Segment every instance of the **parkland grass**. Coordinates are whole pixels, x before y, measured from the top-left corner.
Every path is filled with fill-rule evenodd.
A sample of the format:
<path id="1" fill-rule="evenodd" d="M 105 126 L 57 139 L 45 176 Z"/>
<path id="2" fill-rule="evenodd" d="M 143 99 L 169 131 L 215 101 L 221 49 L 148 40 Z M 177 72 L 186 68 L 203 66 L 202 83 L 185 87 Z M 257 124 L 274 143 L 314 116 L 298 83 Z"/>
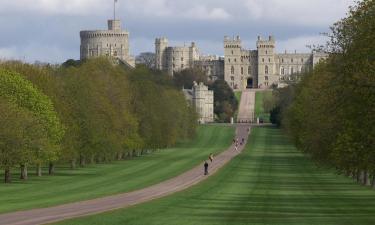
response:
<path id="1" fill-rule="evenodd" d="M 312 161 L 294 148 L 279 129 L 267 127 L 269 128 L 253 128 L 250 142 L 243 153 L 235 158 L 226 166 L 217 173 L 205 181 L 185 191 L 160 199 L 129 208 L 62 222 L 61 224 L 77 225 L 92 224 L 171 225 L 195 225 L 199 224 L 212 225 L 327 225 L 375 225 L 375 191 L 357 184 L 350 179 L 333 173 L 329 170 L 316 167 Z"/>
<path id="2" fill-rule="evenodd" d="M 84 200 L 130 191 L 146 187 L 176 176 L 186 171 L 199 164 L 206 159 L 211 152 L 216 154 L 226 149 L 230 146 L 234 133 L 235 128 L 224 126 L 200 126 L 196 139 L 179 143 L 175 148 L 161 150 L 155 153 L 123 161 L 120 161 L 109 164 L 90 165 L 84 168 L 73 170 L 61 167 L 56 169 L 56 174 L 52 176 L 48 176 L 38 177 L 32 176 L 33 170 L 29 170 L 30 176 L 28 181 L 21 181 L 16 179 L 19 175 L 14 172 L 13 177 L 14 182 L 11 184 L 0 184 L 0 213 L 34 208 L 45 207 L 59 204 Z"/>
<path id="3" fill-rule="evenodd" d="M 255 106 L 255 114 L 256 118 L 262 118 L 265 123 L 269 123 L 270 121 L 270 113 L 265 111 L 264 107 L 263 106 L 263 99 L 272 97 L 272 92 L 270 91 L 258 91 L 257 93 L 256 91 L 255 101 L 256 99 Z"/>

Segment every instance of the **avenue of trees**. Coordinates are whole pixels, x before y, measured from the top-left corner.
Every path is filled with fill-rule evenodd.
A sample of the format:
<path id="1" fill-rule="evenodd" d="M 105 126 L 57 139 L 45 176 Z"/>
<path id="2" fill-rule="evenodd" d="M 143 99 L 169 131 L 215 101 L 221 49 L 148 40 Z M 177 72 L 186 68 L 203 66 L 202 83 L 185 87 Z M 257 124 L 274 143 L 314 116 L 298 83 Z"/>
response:
<path id="1" fill-rule="evenodd" d="M 329 58 L 315 68 L 312 72 L 305 74 L 299 83 L 275 91 L 276 101 L 276 106 L 271 113 L 271 119 L 276 123 L 286 128 L 299 148 L 313 157 L 318 163 L 335 168 L 340 173 L 354 178 L 357 182 L 375 187 L 375 1 L 365 0 L 358 3 L 350 9 L 347 17 L 333 25 L 329 43 L 324 49 L 330 54 Z"/>
<path id="2" fill-rule="evenodd" d="M 4 62 L 0 64 L 0 168 L 5 171 L 5 182 L 11 182 L 11 171 L 15 169 L 21 169 L 21 179 L 27 179 L 27 167 L 37 168 L 36 174 L 41 177 L 42 173 L 41 168 L 47 166 L 50 175 L 54 173 L 55 165 L 69 163 L 72 168 L 90 163 L 108 162 L 141 155 L 151 150 L 172 146 L 179 140 L 193 137 L 195 133 L 197 117 L 194 109 L 189 106 L 182 93 L 166 75 L 141 67 L 130 71 L 120 65 L 115 66 L 106 59 L 101 58 L 81 63 L 70 60 L 61 66 L 53 67 L 48 65 L 38 66 L 16 62 Z"/>

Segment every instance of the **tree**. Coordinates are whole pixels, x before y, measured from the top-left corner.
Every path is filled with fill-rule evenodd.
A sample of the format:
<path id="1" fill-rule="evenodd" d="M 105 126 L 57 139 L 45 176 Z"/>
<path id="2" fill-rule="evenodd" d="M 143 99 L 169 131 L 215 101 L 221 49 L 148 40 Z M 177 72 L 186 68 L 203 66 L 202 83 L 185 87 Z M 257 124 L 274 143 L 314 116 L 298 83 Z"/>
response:
<path id="1" fill-rule="evenodd" d="M 0 96 L 5 99 L 6 99 L 19 107 L 29 110 L 41 125 L 43 130 L 45 130 L 48 136 L 48 140 L 43 141 L 39 147 L 33 147 L 33 160 L 27 162 L 32 162 L 37 164 L 37 174 L 41 176 L 41 163 L 47 161 L 52 161 L 58 159 L 59 149 L 59 144 L 64 134 L 64 130 L 51 101 L 48 97 L 35 88 L 31 83 L 22 78 L 22 76 L 16 73 L 1 69 L 0 70 Z M 44 143 L 48 141 L 48 149 Z"/>
<path id="2" fill-rule="evenodd" d="M 232 117 L 234 117 L 234 113 L 235 113 L 238 107 L 238 102 L 235 96 L 233 91 L 229 86 L 226 81 L 222 80 L 216 80 L 213 84 L 209 85 L 210 89 L 214 91 L 214 111 L 217 116 L 218 116 L 218 120 L 221 122 L 229 122 Z"/>
<path id="3" fill-rule="evenodd" d="M 136 57 L 136 64 L 141 64 L 145 66 L 150 69 L 155 69 L 155 65 L 156 59 L 155 53 L 149 52 L 145 52 L 143 53 L 139 53 L 141 54 Z"/>
<path id="4" fill-rule="evenodd" d="M 179 72 L 175 72 L 174 75 L 173 80 L 175 84 L 176 87 L 180 89 L 183 88 L 187 89 L 191 89 L 194 81 L 198 83 L 202 82 L 206 84 L 207 84 L 207 76 L 205 72 L 199 68 L 193 67 L 195 68 L 191 68 L 185 69 Z"/>

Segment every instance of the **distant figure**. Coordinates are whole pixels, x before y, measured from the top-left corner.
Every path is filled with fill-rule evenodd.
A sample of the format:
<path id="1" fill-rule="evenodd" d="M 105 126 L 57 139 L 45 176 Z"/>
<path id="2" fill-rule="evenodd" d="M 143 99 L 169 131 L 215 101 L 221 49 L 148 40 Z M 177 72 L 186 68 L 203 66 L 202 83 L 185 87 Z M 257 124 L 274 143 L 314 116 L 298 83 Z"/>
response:
<path id="1" fill-rule="evenodd" d="M 242 138 L 242 143 L 244 143 L 244 140 L 246 139 Z"/>
<path id="2" fill-rule="evenodd" d="M 204 166 L 204 175 L 208 175 L 208 165 L 207 161 L 205 161 Z"/>
<path id="3" fill-rule="evenodd" d="M 209 159 L 212 163 L 213 161 L 214 156 L 212 152 L 209 156 Z"/>
<path id="4" fill-rule="evenodd" d="M 236 144 L 235 149 L 235 151 L 238 151 L 238 148 Z"/>

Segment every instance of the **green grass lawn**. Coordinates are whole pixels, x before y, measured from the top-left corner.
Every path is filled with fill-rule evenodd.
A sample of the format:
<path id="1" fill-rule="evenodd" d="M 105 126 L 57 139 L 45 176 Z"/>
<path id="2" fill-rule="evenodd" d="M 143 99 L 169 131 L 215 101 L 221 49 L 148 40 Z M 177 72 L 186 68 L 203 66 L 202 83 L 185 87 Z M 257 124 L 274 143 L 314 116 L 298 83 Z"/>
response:
<path id="1" fill-rule="evenodd" d="M 81 200 L 90 199 L 107 195 L 129 191 L 149 186 L 180 174 L 197 165 L 207 158 L 210 153 L 217 153 L 226 149 L 230 146 L 234 133 L 235 128 L 224 126 L 201 126 L 198 130 L 197 138 L 193 140 L 180 143 L 174 148 L 162 150 L 152 154 L 124 161 L 108 164 L 94 165 L 84 168 L 75 170 L 71 170 L 67 168 L 57 168 L 56 175 L 40 177 L 31 176 L 27 182 L 23 182 L 18 180 L 11 184 L 0 184 L 0 213 L 8 212 L 17 210 L 48 206 Z M 13 174 L 14 178 L 18 177 L 18 174 Z M 28 171 L 32 173 L 35 171 Z"/>
<path id="2" fill-rule="evenodd" d="M 325 169 L 319 169 L 306 157 L 297 151 L 288 141 L 281 131 L 275 128 L 254 128 L 252 133 L 251 140 L 244 153 L 238 156 L 218 173 L 202 183 L 187 190 L 161 199 L 129 208 L 63 222 L 61 224 L 77 225 L 84 224 L 175 225 L 195 225 L 199 224 L 210 225 L 320 225 L 375 225 L 375 191 L 354 183 L 351 179 L 335 174 Z"/>
<path id="3" fill-rule="evenodd" d="M 238 105 L 240 105 L 240 104 L 242 93 L 241 91 L 237 91 L 239 92 L 234 92 L 235 97 L 238 102 Z M 238 114 L 238 109 L 237 109 L 234 115 L 234 119 L 236 122 Z"/>
<path id="4" fill-rule="evenodd" d="M 236 98 L 238 102 L 239 104 L 241 99 L 242 93 L 241 91 L 240 91 L 236 92 L 234 92 Z"/>
<path id="5" fill-rule="evenodd" d="M 256 92 L 255 112 L 255 116 L 261 118 L 263 118 L 263 120 L 265 123 L 269 123 L 270 121 L 270 114 L 269 112 L 265 112 L 263 105 L 263 99 L 267 97 L 272 97 L 272 91 L 259 91 L 261 92 Z"/>

